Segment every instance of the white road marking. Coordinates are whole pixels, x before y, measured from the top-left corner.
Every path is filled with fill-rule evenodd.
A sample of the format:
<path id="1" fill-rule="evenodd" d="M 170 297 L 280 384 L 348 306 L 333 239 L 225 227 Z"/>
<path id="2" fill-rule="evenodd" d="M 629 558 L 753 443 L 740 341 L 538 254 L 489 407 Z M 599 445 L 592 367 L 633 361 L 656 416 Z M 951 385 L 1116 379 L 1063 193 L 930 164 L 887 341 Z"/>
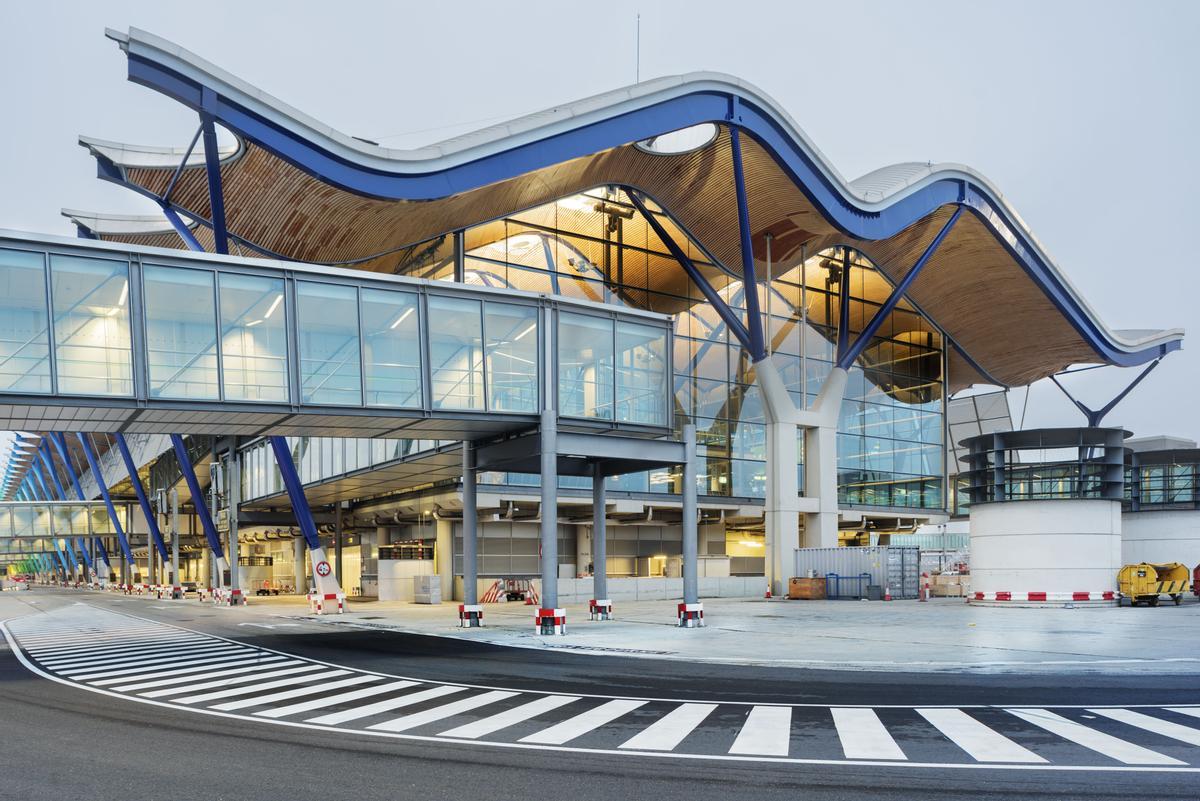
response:
<path id="1" fill-rule="evenodd" d="M 210 650 L 217 646 L 209 642 L 174 647 L 167 646 L 129 651 L 118 654 L 79 656 L 66 659 L 50 659 L 40 660 L 46 667 L 62 671 L 100 664 L 114 667 L 140 659 L 163 658 L 172 655 L 185 656 L 198 651 Z M 226 645 L 226 649 L 236 646 Z"/>
<path id="2" fill-rule="evenodd" d="M 717 704 L 683 703 L 636 735 L 619 746 L 619 748 L 658 751 L 670 751 L 677 747 L 685 738 L 717 708 Z"/>
<path id="3" fill-rule="evenodd" d="M 194 685 L 176 686 L 138 694 L 147 698 L 156 698 L 184 693 L 196 693 L 203 690 L 222 688 L 270 679 L 321 670 L 325 666 L 303 663 L 295 667 L 289 667 L 276 670 L 274 665 L 270 666 L 269 672 L 218 679 Z"/>
<path id="4" fill-rule="evenodd" d="M 1128 765 L 1185 765 L 1181 761 L 1101 732 L 1040 708 L 1008 709 L 1008 712 L 1027 722 L 1040 727 L 1070 741 Z"/>
<path id="5" fill-rule="evenodd" d="M 728 753 L 733 754 L 775 756 L 787 756 L 790 749 L 791 725 L 791 708 L 784 706 L 753 706 Z"/>
<path id="6" fill-rule="evenodd" d="M 129 692 L 217 678 L 221 678 L 279 667 L 288 667 L 303 664 L 295 660 L 288 660 L 281 656 L 274 658 L 279 661 L 264 663 L 256 658 L 253 664 L 236 667 L 232 665 L 212 672 L 144 680 L 150 677 L 139 677 L 138 683 L 121 685 L 112 687 L 115 692 Z M 111 683 L 116 683 L 125 679 L 112 679 L 104 681 Z M 209 668 L 191 668 L 185 670 L 194 671 L 206 670 Z M 101 685 L 106 682 L 96 682 Z"/>
<path id="7" fill-rule="evenodd" d="M 256 696 L 216 705 L 212 708 L 224 711 L 229 711 L 254 706 L 265 705 L 278 702 L 362 684 L 372 681 L 377 681 L 378 677 L 367 674 L 359 674 L 339 681 L 316 685 L 312 685 L 262 696 Z"/>
<path id="8" fill-rule="evenodd" d="M 917 712 L 951 741 L 978 762 L 1046 763 L 1045 759 L 997 732 L 960 709 L 948 708 L 917 708 Z"/>
<path id="9" fill-rule="evenodd" d="M 1164 707 L 1169 711 L 1187 715 L 1193 717 L 1200 718 L 1200 707 L 1180 707 L 1177 706 L 1173 707 Z"/>
<path id="10" fill-rule="evenodd" d="M 1200 730 L 1127 709 L 1096 708 L 1088 710 L 1098 715 L 1103 716 L 1148 731 L 1194 745 L 1200 746 Z"/>
<path id="11" fill-rule="evenodd" d="M 467 739 L 476 739 L 537 717 L 539 715 L 561 707 L 578 700 L 580 696 L 546 695 L 534 700 L 482 719 L 442 732 L 439 736 Z"/>
<path id="12" fill-rule="evenodd" d="M 566 743 L 613 721 L 627 713 L 646 704 L 647 700 L 615 699 L 540 731 L 522 738 L 519 742 L 542 744 L 561 745 Z"/>
<path id="13" fill-rule="evenodd" d="M 882 759 L 907 760 L 906 756 L 892 737 L 873 709 L 861 708 L 834 707 L 830 710 L 845 756 L 849 759 Z"/>
<path id="14" fill-rule="evenodd" d="M 92 674 L 81 680 L 96 683 L 97 679 L 113 677 L 121 677 L 117 680 L 125 680 L 131 676 L 142 674 L 152 674 L 161 668 L 168 667 L 174 669 L 181 669 L 188 666 L 199 666 L 203 668 L 236 660 L 243 660 L 247 658 L 267 658 L 253 651 L 240 650 L 231 652 L 224 656 L 200 658 L 183 661 L 173 661 L 169 663 L 152 664 Z"/>
<path id="15" fill-rule="evenodd" d="M 64 669 L 60 672 L 72 678 L 86 677 L 112 669 L 126 669 L 138 666 L 146 665 L 167 667 L 182 664 L 182 660 L 193 658 L 210 658 L 218 655 L 232 653 L 241 653 L 248 650 L 238 646 L 228 645 L 213 645 L 200 650 L 193 651 L 180 655 L 177 659 L 167 656 L 158 656 L 114 661 L 103 664 L 97 664 Z"/>
<path id="16" fill-rule="evenodd" d="M 336 725 L 419 703 L 453 693 L 464 691 L 465 687 L 441 685 L 402 696 L 309 719 L 305 722 L 316 724 Z"/>
<path id="17" fill-rule="evenodd" d="M 68 648 L 55 648 L 29 649 L 30 653 L 40 660 L 84 653 L 94 653 L 99 654 L 124 651 L 122 650 L 166 643 L 202 642 L 208 638 L 189 634 L 176 636 L 163 636 L 116 641 L 119 644 L 105 644 L 100 647 L 90 646 L 75 646 Z"/>
<path id="18" fill-rule="evenodd" d="M 256 712 L 255 715 L 268 718 L 278 718 L 310 711 L 353 701 L 415 686 L 418 682 L 403 680 L 299 703 L 283 707 Z"/>
<path id="19" fill-rule="evenodd" d="M 399 732 L 404 731 L 470 711 L 479 707 L 498 702 L 517 695 L 516 691 L 503 691 L 495 690 L 455 701 L 431 709 L 413 713 L 388 721 L 373 725 L 367 728 L 384 731 Z"/>
<path id="20" fill-rule="evenodd" d="M 321 673 L 308 673 L 286 677 L 259 684 L 239 686 L 207 693 L 172 699 L 172 703 L 185 704 L 194 704 L 241 695 L 261 692 L 287 686 L 292 686 L 309 682 L 330 679 L 349 674 L 350 670 L 331 670 Z"/>

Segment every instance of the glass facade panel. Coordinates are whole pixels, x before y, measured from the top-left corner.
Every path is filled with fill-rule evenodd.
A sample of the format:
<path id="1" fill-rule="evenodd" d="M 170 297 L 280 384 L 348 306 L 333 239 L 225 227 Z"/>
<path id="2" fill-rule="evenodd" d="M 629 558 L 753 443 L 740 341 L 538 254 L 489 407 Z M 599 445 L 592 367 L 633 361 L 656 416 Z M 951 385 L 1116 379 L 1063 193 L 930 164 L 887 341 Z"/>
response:
<path id="1" fill-rule="evenodd" d="M 421 359 L 419 297 L 412 293 L 370 289 L 361 289 L 366 401 L 371 406 L 416 407 L 421 406 Z"/>
<path id="2" fill-rule="evenodd" d="M 0 248 L 0 391 L 31 393 L 49 393 L 51 389 L 49 314 L 46 294 L 45 257 L 41 254 Z"/>
<path id="3" fill-rule="evenodd" d="M 219 278 L 220 293 L 221 351 L 225 399 L 237 401 L 287 402 L 289 398 L 287 375 L 287 335 L 283 280 L 256 276 L 221 274 Z"/>
<path id="4" fill-rule="evenodd" d="M 357 288 L 297 280 L 297 290 L 301 401 L 307 403 L 337 405 L 362 405 L 360 346 Z"/>
<path id="5" fill-rule="evenodd" d="M 559 316 L 558 333 L 559 411 L 565 416 L 588 417 L 612 420 L 614 416 L 613 401 L 614 384 L 613 323 L 612 319 L 562 312 Z"/>
<path id="6" fill-rule="evenodd" d="M 483 356 L 483 341 L 480 302 L 475 300 L 434 296 L 428 297 L 432 403 L 434 408 L 480 410 L 484 408 Z"/>
<path id="7" fill-rule="evenodd" d="M 616 324 L 616 420 L 661 426 L 667 423 L 667 393 L 666 384 L 668 371 L 666 348 L 666 335 L 663 329 L 651 326 L 622 322 Z"/>
<path id="8" fill-rule="evenodd" d="M 129 301 L 128 264 L 124 262 L 57 255 L 50 257 L 54 318 L 55 354 L 59 393 L 66 394 L 128 396 L 133 394 Z"/>
<path id="9" fill-rule="evenodd" d="M 535 412 L 538 406 L 538 333 L 537 329 L 538 311 L 535 307 L 487 302 L 485 306 L 486 358 L 489 409 L 496 411 Z"/>
<path id="10" fill-rule="evenodd" d="M 219 399 L 216 311 L 214 293 L 214 273 L 205 271 L 150 265 L 143 268 L 143 278 L 149 389 L 151 397 L 199 399 Z"/>

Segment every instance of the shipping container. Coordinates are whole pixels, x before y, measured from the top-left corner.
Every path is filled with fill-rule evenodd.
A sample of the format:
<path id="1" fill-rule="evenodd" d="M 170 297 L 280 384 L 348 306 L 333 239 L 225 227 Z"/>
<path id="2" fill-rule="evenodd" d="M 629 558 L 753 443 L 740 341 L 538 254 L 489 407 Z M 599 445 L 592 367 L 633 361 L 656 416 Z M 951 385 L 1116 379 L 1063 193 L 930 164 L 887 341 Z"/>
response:
<path id="1" fill-rule="evenodd" d="M 795 550 L 794 576 L 805 577 L 811 575 L 827 578 L 827 596 L 832 599 L 868 597 L 868 586 L 878 586 L 883 593 L 889 589 L 893 599 L 914 599 L 918 597 L 920 578 L 920 552 L 918 548 L 886 546 L 857 547 L 805 548 Z"/>

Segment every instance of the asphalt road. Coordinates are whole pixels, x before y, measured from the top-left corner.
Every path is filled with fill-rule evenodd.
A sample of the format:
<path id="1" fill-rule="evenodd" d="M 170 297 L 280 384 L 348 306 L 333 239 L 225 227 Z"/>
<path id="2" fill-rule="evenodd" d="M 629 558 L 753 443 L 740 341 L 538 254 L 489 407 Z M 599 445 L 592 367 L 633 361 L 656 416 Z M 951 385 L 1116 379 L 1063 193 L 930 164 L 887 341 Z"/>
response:
<path id="1" fill-rule="evenodd" d="M 301 621 L 268 630 L 233 611 L 104 595 L 39 590 L 0 597 L 0 608 L 24 662 L 7 645 L 0 654 L 0 721 L 5 727 L 0 798 L 204 799 L 705 799 L 1014 798 L 1200 798 L 1200 773 L 1175 770 L 1200 765 L 1200 747 L 1089 714 L 1085 707 L 1139 707 L 1156 721 L 1184 721 L 1162 707 L 1200 704 L 1200 677 L 945 676 L 744 668 L 543 652 Z M 145 678 L 136 649 L 157 655 L 190 648 L 211 658 L 264 658 L 347 685 L 341 692 L 366 694 L 400 676 L 413 679 L 412 693 L 462 682 L 445 700 L 496 695 L 495 705 L 416 725 L 446 700 L 430 701 L 408 720 L 392 712 L 323 729 L 253 718 L 306 699 L 274 700 L 278 694 L 310 692 L 293 681 L 260 694 L 195 702 L 160 695 L 186 683 L 150 691 L 99 675 L 113 664 L 113 642 L 136 677 Z M 472 742 L 447 734 L 484 719 L 493 706 L 507 711 L 547 693 L 578 695 L 573 703 L 539 717 L 546 724 L 570 725 L 574 709 L 641 702 L 645 705 L 561 747 L 522 745 L 538 732 L 518 725 Z M 996 768 L 980 763 L 921 719 L 913 707 L 966 706 L 974 718 L 1046 762 Z M 1047 708 L 1076 728 L 1082 725 L 1167 764 L 1150 770 L 1097 753 L 1018 719 L 1005 709 Z M 755 752 L 754 743 L 738 745 L 758 711 L 790 705 L 783 759 L 727 756 Z M 669 754 L 619 751 L 674 714 L 712 710 Z M 865 729 L 834 730 L 828 707 L 877 706 Z M 844 759 L 842 748 L 888 748 L 902 748 L 904 763 Z M 86 638 L 71 641 L 71 627 L 88 626 Z M 382 735 L 405 719 L 409 734 Z M 205 712 L 239 702 L 243 708 L 229 713 Z M 138 699 L 147 692 L 160 693 L 157 704 Z M 320 710 L 345 715 L 345 703 Z M 165 629 L 153 620 L 200 634 Z M 273 667 L 248 667 L 251 676 Z"/>

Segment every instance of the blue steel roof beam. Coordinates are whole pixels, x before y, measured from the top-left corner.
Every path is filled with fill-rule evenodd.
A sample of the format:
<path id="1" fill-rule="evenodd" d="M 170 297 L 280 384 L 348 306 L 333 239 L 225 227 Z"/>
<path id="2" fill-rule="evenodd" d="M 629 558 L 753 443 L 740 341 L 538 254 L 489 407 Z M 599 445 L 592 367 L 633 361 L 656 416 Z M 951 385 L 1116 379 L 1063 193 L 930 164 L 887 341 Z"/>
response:
<path id="1" fill-rule="evenodd" d="M 737 315 L 724 301 L 687 255 L 644 204 L 637 191 L 627 187 L 626 191 L 632 202 L 673 256 L 741 344 L 753 354 L 754 350 L 750 334 Z"/>
<path id="2" fill-rule="evenodd" d="M 893 289 L 889 296 L 867 324 L 854 342 L 843 350 L 840 342 L 836 366 L 847 370 L 862 353 L 890 314 L 891 314 L 951 231 L 963 212 L 963 207 L 958 205 L 952 215 L 900 282 Z M 844 269 L 842 277 L 843 291 L 849 284 L 848 270 Z"/>
<path id="3" fill-rule="evenodd" d="M 170 558 L 158 524 L 157 517 L 152 511 L 138 472 L 137 467 L 132 457 L 123 434 L 118 432 L 114 436 L 118 450 L 124 464 L 155 545 L 165 563 L 169 562 Z"/>
<path id="4" fill-rule="evenodd" d="M 141 31 L 107 33 L 128 53 L 129 80 L 148 86 L 198 110 L 203 88 L 215 96 L 213 116 L 226 128 L 253 141 L 328 184 L 373 197 L 416 200 L 442 198 L 577 157 L 702 123 L 725 121 L 731 96 L 737 96 L 739 123 L 768 149 L 797 185 L 831 223 L 849 235 L 868 240 L 885 239 L 948 203 L 966 201 L 1010 250 L 1019 263 L 1101 359 L 1116 364 L 1140 364 L 1180 347 L 1178 338 L 1143 347 L 1119 344 L 1057 274 L 1043 252 L 981 176 L 964 168 L 946 167 L 932 173 L 886 202 L 870 203 L 854 199 L 782 110 L 752 88 L 723 76 L 700 75 L 640 93 L 635 86 L 622 92 L 612 109 L 581 114 L 570 119 L 574 127 L 551 123 L 540 140 L 526 132 L 513 146 L 469 161 L 462 155 L 449 166 L 428 167 L 392 158 L 391 170 L 376 166 L 387 162 L 386 150 L 358 144 L 354 152 L 334 135 L 313 128 L 311 121 L 295 119 L 268 98 L 256 97 L 191 54 Z"/>
<path id="5" fill-rule="evenodd" d="M 736 123 L 737 98 L 731 101 L 731 117 L 735 117 L 735 124 L 730 126 L 730 140 L 739 228 L 739 235 L 742 263 L 742 275 L 746 313 L 746 326 L 749 338 L 749 351 L 753 362 L 757 363 L 766 357 L 759 302 L 746 191 L 739 129 Z"/>
<path id="6" fill-rule="evenodd" d="M 212 111 L 216 101 L 214 92 L 210 89 L 204 88 L 201 94 L 202 99 L 200 112 L 201 128 L 203 136 L 210 205 L 212 218 L 215 252 L 225 254 L 229 253 L 223 189 L 220 168 L 220 160 Z"/>
<path id="7" fill-rule="evenodd" d="M 170 435 L 180 469 L 189 489 L 196 514 L 200 521 L 210 547 L 222 570 L 225 570 L 225 557 L 219 536 L 206 503 L 193 467 L 187 452 L 186 446 L 181 436 L 177 434 Z"/>
<path id="8" fill-rule="evenodd" d="M 108 488 L 89 441 L 83 435 L 77 432 L 76 436 L 81 444 L 95 480 L 105 504 L 121 548 L 129 564 L 134 564 L 131 552 L 126 536 L 108 492 Z M 68 459 L 64 456 L 64 460 L 71 475 L 80 501 L 86 499 Z M 105 564 L 111 566 L 107 551 L 102 542 L 97 537 L 96 541 Z"/>

